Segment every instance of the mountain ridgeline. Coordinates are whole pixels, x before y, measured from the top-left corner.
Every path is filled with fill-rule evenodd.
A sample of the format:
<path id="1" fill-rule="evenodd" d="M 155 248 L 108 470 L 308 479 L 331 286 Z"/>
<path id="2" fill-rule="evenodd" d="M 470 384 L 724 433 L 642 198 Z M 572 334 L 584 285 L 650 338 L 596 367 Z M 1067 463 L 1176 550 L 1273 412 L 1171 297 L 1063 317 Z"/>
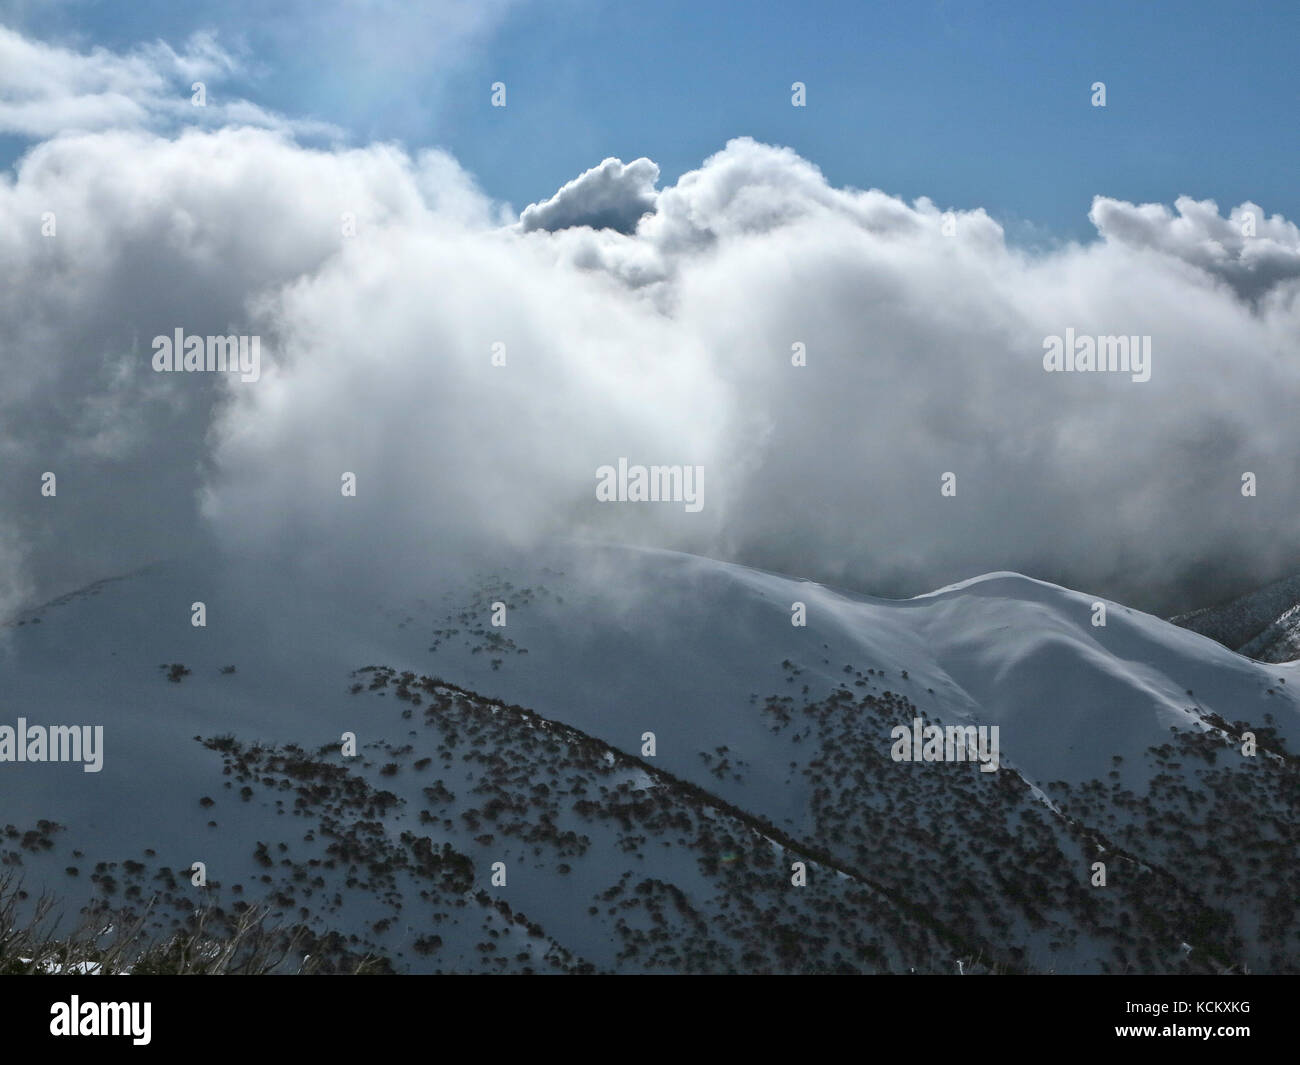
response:
<path id="1" fill-rule="evenodd" d="M 1093 597 L 1004 572 L 907 600 L 872 599 L 728 564 L 668 552 L 570 545 L 412 582 L 403 598 L 346 596 L 253 564 L 167 562 L 27 613 L 0 630 L 1 727 L 48 730 L 44 758 L 0 760 L 0 873 L 28 913 L 43 893 L 61 903 L 60 933 L 107 916 L 154 948 L 199 925 L 218 944 L 256 919 L 285 946 L 282 968 L 416 972 L 782 972 L 953 973 L 1294 972 L 1300 969 L 1299 877 L 1300 676 L 1294 664 L 1254 662 L 1194 632 L 1110 602 L 1099 626 Z M 72 726 L 103 727 L 99 771 L 60 759 Z M 993 729 L 999 756 L 982 762 L 960 740 Z M 204 587 L 204 626 L 190 623 L 194 587 Z"/>

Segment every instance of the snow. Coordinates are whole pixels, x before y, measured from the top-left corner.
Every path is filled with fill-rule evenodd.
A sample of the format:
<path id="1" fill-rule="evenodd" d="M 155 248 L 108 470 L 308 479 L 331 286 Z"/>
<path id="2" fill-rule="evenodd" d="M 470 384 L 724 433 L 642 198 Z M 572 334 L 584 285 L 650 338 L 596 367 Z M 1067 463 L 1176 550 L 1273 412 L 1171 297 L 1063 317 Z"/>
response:
<path id="1" fill-rule="evenodd" d="M 644 731 L 656 733 L 654 765 L 797 836 L 809 826 L 809 783 L 797 771 L 813 753 L 757 710 L 773 692 L 804 704 L 852 684 L 845 665 L 868 674 L 869 691 L 900 693 L 935 721 L 1000 726 L 1002 763 L 1023 776 L 1038 803 L 1060 817 L 1046 784 L 1102 779 L 1121 755 L 1126 787 L 1148 783 L 1142 752 L 1168 740 L 1170 728 L 1201 728 L 1203 712 L 1253 721 L 1270 712 L 1293 749 L 1300 743 L 1299 663 L 1264 665 L 1161 619 L 1110 602 L 1106 627 L 1092 626 L 1092 596 L 1012 573 L 989 573 L 905 601 L 873 598 L 725 563 L 665 551 L 567 544 L 512 558 L 485 574 L 449 572 L 412 584 L 407 602 L 365 602 L 268 566 L 192 559 L 163 563 L 30 612 L 0 629 L 1 725 L 23 714 L 47 722 L 105 725 L 104 769 L 89 775 L 74 766 L 1 766 L 0 821 L 25 827 L 44 817 L 68 827 L 54 860 L 25 855 L 25 864 L 74 899 L 89 897 L 92 859 L 137 856 L 150 847 L 176 871 L 202 859 L 216 879 L 231 882 L 260 874 L 248 853 L 278 823 L 262 804 L 237 802 L 214 774 L 214 754 L 193 739 L 232 733 L 245 743 L 295 744 L 312 751 L 353 730 L 360 744 L 407 742 L 407 723 L 376 717 L 395 697 L 350 696 L 351 671 L 373 664 L 442 677 L 502 705 L 518 704 L 638 757 Z M 430 629 L 455 624 L 428 603 L 469 603 L 489 576 L 547 592 L 511 608 L 504 635 L 528 653 L 474 652 L 465 630 L 430 652 Z M 561 941 L 586 942 L 580 894 L 520 876 L 512 878 L 508 897 Z M 672 858 L 675 883 L 701 884 L 693 857 Z M 415 799 L 419 789 L 406 772 L 374 783 Z M 62 875 L 72 846 L 87 851 L 80 878 Z M 158 666 L 177 661 L 193 671 L 179 683 L 170 683 Z M 189 603 L 207 602 L 208 627 L 189 626 Z M 639 768 L 627 775 L 638 791 L 653 791 L 657 780 Z M 359 923 L 384 912 L 377 902 L 348 912 Z M 791 626 L 791 603 L 807 604 L 807 627 Z M 219 802 L 210 812 L 195 803 L 195 783 Z M 597 875 L 575 861 L 575 883 Z M 511 862 L 529 860 L 523 849 L 511 844 Z M 801 671 L 792 681 L 781 663 L 789 659 Z M 492 855 L 461 840 L 477 861 Z M 727 751 L 706 765 L 700 752 Z"/>

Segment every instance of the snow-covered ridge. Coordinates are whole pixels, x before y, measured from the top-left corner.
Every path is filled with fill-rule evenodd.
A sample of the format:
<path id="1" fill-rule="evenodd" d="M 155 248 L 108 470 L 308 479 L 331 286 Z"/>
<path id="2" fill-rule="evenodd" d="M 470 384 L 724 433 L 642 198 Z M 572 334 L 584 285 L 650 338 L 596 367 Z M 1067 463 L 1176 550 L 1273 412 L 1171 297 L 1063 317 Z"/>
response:
<path id="1" fill-rule="evenodd" d="M 1220 605 L 1200 609 L 1172 617 L 1171 622 L 1207 636 L 1251 658 L 1270 663 L 1290 662 L 1300 658 L 1300 574 L 1273 583 Z"/>
<path id="2" fill-rule="evenodd" d="M 404 967 L 494 968 L 488 913 L 499 899 L 545 931 L 518 965 L 603 968 L 794 969 L 834 967 L 949 971 L 963 949 L 996 967 L 1088 971 L 1243 963 L 1257 970 L 1296 965 L 1296 936 L 1261 899 L 1297 871 L 1284 798 L 1300 740 L 1296 665 L 1261 665 L 1164 620 L 1108 602 L 1105 626 L 1095 625 L 1094 597 L 1016 574 L 993 573 L 907 600 L 882 600 L 674 552 L 568 545 L 470 570 L 441 567 L 396 593 L 347 594 L 253 562 L 173 561 L 68 597 L 15 620 L 0 637 L 0 721 L 104 725 L 104 769 L 90 776 L 60 765 L 2 764 L 0 856 L 74 900 L 141 901 L 157 876 L 177 900 L 198 896 L 183 871 L 202 859 L 227 905 L 235 883 L 249 902 L 266 893 L 316 928 L 341 927 Z M 1000 729 L 1001 771 L 890 760 L 890 728 L 917 719 Z M 362 893 L 331 880 L 310 898 L 262 877 L 317 876 L 330 838 L 399 873 Z M 762 938 L 778 912 L 831 938 L 796 948 Z M 677 901 L 657 915 L 617 901 L 663 892 Z M 457 877 L 419 887 L 444 846 Z M 716 943 L 680 924 L 670 911 L 718 928 Z M 1241 756 L 1243 724 L 1258 733 L 1260 757 Z M 429 912 L 412 900 L 422 889 L 451 894 Z M 1107 895 L 1089 881 L 1096 860 L 1109 863 Z M 1258 824 L 1232 819 L 1245 787 Z M 342 759 L 338 745 L 349 731 L 361 747 L 357 760 Z M 796 858 L 811 870 L 804 888 L 789 883 Z M 207 626 L 191 626 L 191 602 L 205 601 Z M 769 865 L 748 839 L 783 849 Z M 511 870 L 505 886 L 491 883 L 494 860 Z M 743 899 L 766 899 L 767 917 L 750 914 Z M 554 826 L 530 843 L 524 825 Z M 492 625 L 495 603 L 506 605 L 505 626 Z M 441 953 L 413 949 L 441 935 Z M 1249 852 L 1269 868 L 1244 872 Z M 301 773 L 320 782 L 304 799 Z M 383 823 L 383 840 L 356 826 Z"/>

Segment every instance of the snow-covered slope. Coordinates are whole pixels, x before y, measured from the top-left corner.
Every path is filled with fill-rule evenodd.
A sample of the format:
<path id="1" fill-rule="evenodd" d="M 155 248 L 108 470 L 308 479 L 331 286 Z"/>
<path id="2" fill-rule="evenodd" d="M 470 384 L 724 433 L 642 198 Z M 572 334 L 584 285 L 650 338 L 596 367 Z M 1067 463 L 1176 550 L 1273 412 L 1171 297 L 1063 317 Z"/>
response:
<path id="1" fill-rule="evenodd" d="M 1240 653 L 1263 662 L 1292 662 L 1300 658 L 1300 602 L 1283 612 L 1261 633 L 1239 648 Z"/>
<path id="2" fill-rule="evenodd" d="M 411 575 L 401 596 L 345 594 L 270 566 L 187 559 L 100 584 L 17 619 L 0 632 L 0 724 L 103 724 L 104 768 L 0 762 L 0 856 L 32 889 L 53 888 L 75 909 L 93 898 L 139 910 L 156 895 L 150 926 L 162 931 L 201 904 L 221 916 L 266 899 L 283 921 L 344 937 L 317 949 L 380 954 L 397 969 L 955 970 L 956 965 L 1063 971 L 1297 969 L 1296 763 L 1300 742 L 1297 665 L 1260 665 L 1192 632 L 1112 602 L 1103 627 L 1094 626 L 1093 597 L 1009 573 L 992 574 L 906 601 L 878 600 L 724 563 L 661 551 L 569 545 L 483 567 Z M 894 760 L 892 728 L 913 722 L 999 727 L 999 766 Z M 192 862 L 206 863 L 208 887 L 190 885 Z M 207 626 L 191 626 L 193 602 L 205 603 Z M 347 732 L 357 735 L 358 757 L 339 751 Z M 506 604 L 505 626 L 493 626 L 493 603 Z"/>
<path id="3" fill-rule="evenodd" d="M 1220 605 L 1204 608 L 1170 618 L 1173 623 L 1210 637 L 1242 654 L 1260 661 L 1274 663 L 1294 661 L 1300 657 L 1300 574 L 1273 583 Z"/>

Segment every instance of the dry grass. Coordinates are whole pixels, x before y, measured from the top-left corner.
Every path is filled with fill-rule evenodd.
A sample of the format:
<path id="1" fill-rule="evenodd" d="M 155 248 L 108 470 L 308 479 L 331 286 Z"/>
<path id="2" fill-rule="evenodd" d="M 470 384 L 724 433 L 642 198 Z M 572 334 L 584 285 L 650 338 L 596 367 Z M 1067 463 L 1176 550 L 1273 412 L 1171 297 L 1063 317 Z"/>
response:
<path id="1" fill-rule="evenodd" d="M 116 912 L 83 910 L 79 922 L 69 933 L 57 934 L 61 912 L 56 898 L 45 892 L 32 902 L 23 892 L 13 873 L 0 878 L 0 975 L 121 974 L 215 975 L 310 974 L 322 971 L 322 957 L 305 952 L 318 939 L 305 926 L 267 927 L 268 906 L 251 906 L 231 922 L 225 919 L 215 922 L 210 909 L 198 907 L 186 926 L 158 940 L 143 933 L 151 905 L 138 915 Z M 343 958 L 344 966 L 330 965 L 329 971 L 363 974 L 382 970 L 384 960 L 368 956 Z"/>

